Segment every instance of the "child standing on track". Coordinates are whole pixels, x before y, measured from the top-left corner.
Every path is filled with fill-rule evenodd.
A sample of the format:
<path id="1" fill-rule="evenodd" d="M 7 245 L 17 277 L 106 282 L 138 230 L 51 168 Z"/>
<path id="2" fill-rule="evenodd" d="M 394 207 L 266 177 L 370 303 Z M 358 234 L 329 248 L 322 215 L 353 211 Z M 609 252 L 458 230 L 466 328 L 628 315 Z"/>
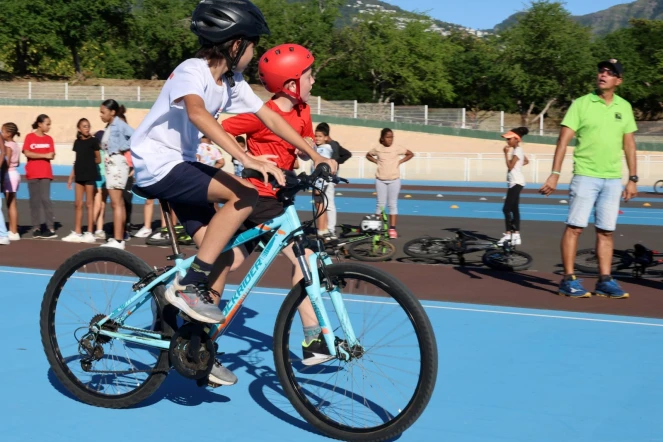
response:
<path id="1" fill-rule="evenodd" d="M 329 229 L 329 211 L 333 212 L 335 216 L 334 184 L 319 180 L 320 190 L 313 190 L 313 196 L 316 207 L 316 212 L 319 216 L 317 224 L 318 226 L 318 235 L 328 240 L 333 240 L 337 239 L 335 233 Z M 326 142 L 326 133 L 316 128 L 315 136 L 316 150 L 323 158 L 332 158 L 333 154 L 333 149 L 331 145 Z M 322 212 L 326 201 L 327 205 L 327 211 Z"/>
<path id="2" fill-rule="evenodd" d="M 54 140 L 47 134 L 51 127 L 51 120 L 46 114 L 40 114 L 32 126 L 35 131 L 26 136 L 23 146 L 23 153 L 28 157 L 25 169 L 29 192 L 33 231 L 33 238 L 42 238 L 49 239 L 58 238 L 55 232 L 53 208 L 50 194 L 51 182 L 53 178 L 51 163 L 55 156 Z"/>
<path id="3" fill-rule="evenodd" d="M 10 241 L 8 237 L 8 233 L 6 228 L 4 216 L 2 212 L 1 201 L 0 199 L 0 245 L 9 245 Z M 0 179 L 4 179 L 1 172 L 5 165 L 6 149 L 4 141 L 1 137 L 0 139 Z"/>
<path id="4" fill-rule="evenodd" d="M 275 95 L 264 105 L 283 117 L 291 127 L 295 129 L 300 136 L 310 139 L 314 136 L 310 108 L 307 104 L 314 81 L 310 71 L 315 58 L 305 47 L 293 44 L 284 44 L 268 50 L 260 59 L 259 66 L 260 77 L 266 89 Z M 272 155 L 280 169 L 293 170 L 297 159 L 298 151 L 292 144 L 279 138 L 254 115 L 246 114 L 232 117 L 222 121 L 223 128 L 230 134 L 247 133 L 248 150 L 252 156 Z M 304 366 L 322 363 L 329 359 L 329 355 L 321 335 L 321 330 L 311 304 L 307 303 L 299 310 L 304 329 L 305 341 L 302 345 Z M 243 224 L 242 230 L 252 228 L 284 213 L 283 203 L 278 200 L 274 189 L 259 180 L 248 178 L 258 190 L 260 196 L 255 210 Z M 232 260 L 232 271 L 238 268 L 245 259 L 244 247 L 249 253 L 257 246 L 258 240 L 224 254 L 225 259 Z M 284 255 L 292 262 L 292 285 L 296 285 L 303 277 L 300 266 L 291 247 L 284 250 Z M 305 149 L 300 148 L 302 157 L 312 157 L 317 164 L 320 157 L 331 158 L 331 148 L 328 144 L 328 155 L 322 154 L 320 146 L 317 150 L 307 145 Z M 307 256 L 313 253 L 307 249 Z"/>
<path id="5" fill-rule="evenodd" d="M 94 230 L 95 225 L 94 212 L 94 202 L 96 190 L 97 166 L 101 162 L 99 141 L 90 134 L 90 122 L 85 118 L 81 118 L 77 125 L 77 138 L 72 149 L 76 154 L 74 166 L 68 180 L 68 189 L 72 190 L 72 184 L 75 180 L 75 229 L 67 236 L 62 239 L 66 242 L 85 243 L 95 243 Z M 87 232 L 82 233 L 83 201 L 84 195 L 88 215 Z"/>
<path id="6" fill-rule="evenodd" d="M 393 130 L 387 128 L 382 129 L 379 141 L 380 145 L 374 148 L 366 154 L 366 158 L 371 162 L 377 164 L 376 177 L 376 183 L 377 203 L 376 214 L 381 215 L 383 209 L 387 205 L 390 223 L 389 234 L 390 239 L 397 238 L 396 223 L 398 210 L 397 203 L 401 185 L 399 166 L 413 158 L 414 154 L 410 150 L 398 145 L 393 146 L 394 138 Z"/>
<path id="7" fill-rule="evenodd" d="M 206 134 L 217 145 L 242 162 L 246 168 L 253 169 L 262 174 L 266 184 L 271 173 L 282 186 L 286 180 L 282 171 L 266 158 L 253 158 L 244 153 L 216 120 L 221 112 L 252 113 L 273 132 L 300 150 L 310 150 L 308 143 L 277 113 L 265 105 L 245 81 L 242 74 L 252 59 L 254 48 L 261 36 L 270 32 L 260 10 L 248 0 L 202 0 L 197 5 L 191 17 L 191 30 L 198 36 L 201 47 L 196 56 L 181 63 L 170 76 L 150 111 L 131 138 L 131 149 L 136 175 L 136 183 L 147 197 L 168 200 L 188 233 L 199 247 L 198 253 L 185 276 L 177 275 L 165 294 L 165 299 L 192 319 L 208 323 L 220 323 L 226 319 L 213 300 L 222 292 L 229 269 L 229 262 L 219 258 L 227 243 L 252 212 L 258 201 L 258 192 L 249 182 L 195 161 L 200 133 Z M 236 376 L 216 361 L 209 378 L 212 384 L 231 385 L 237 382 Z M 223 207 L 217 212 L 212 205 L 223 202 Z M 335 161 L 329 165 L 335 171 Z"/>
<path id="8" fill-rule="evenodd" d="M 523 138 L 529 132 L 527 127 L 518 127 L 502 135 L 507 141 L 507 146 L 503 148 L 507 170 L 507 179 L 508 189 L 506 199 L 504 203 L 503 210 L 505 218 L 506 231 L 498 243 L 501 245 L 507 240 L 511 240 L 511 244 L 516 245 L 522 244 L 520 233 L 520 224 L 519 201 L 520 194 L 526 183 L 522 168 L 530 162 L 525 155 L 520 144 Z"/>
<path id="9" fill-rule="evenodd" d="M 4 179 L 4 188 L 9 221 L 9 228 L 8 237 L 10 241 L 16 241 L 20 240 L 20 236 L 18 232 L 18 219 L 17 200 L 16 196 L 20 185 L 21 179 L 20 172 L 17 170 L 20 163 L 20 151 L 14 139 L 17 136 L 21 136 L 15 123 L 5 123 L 2 127 L 2 136 L 5 146 L 8 169 Z"/>

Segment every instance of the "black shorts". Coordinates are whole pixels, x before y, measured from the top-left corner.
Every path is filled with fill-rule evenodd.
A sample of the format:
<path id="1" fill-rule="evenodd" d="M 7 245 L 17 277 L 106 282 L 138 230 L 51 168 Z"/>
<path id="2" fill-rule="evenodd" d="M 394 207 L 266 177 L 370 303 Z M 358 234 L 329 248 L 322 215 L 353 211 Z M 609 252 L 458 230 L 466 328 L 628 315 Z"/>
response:
<path id="1" fill-rule="evenodd" d="M 192 236 L 202 227 L 208 225 L 216 212 L 213 203 L 208 201 L 208 191 L 210 183 L 215 176 L 220 173 L 219 169 L 197 162 L 183 162 L 174 167 L 163 179 L 152 185 L 141 188 L 144 193 L 154 199 L 160 199 L 168 201 L 187 233 Z"/>
<path id="2" fill-rule="evenodd" d="M 264 197 L 260 196 L 254 210 L 240 228 L 238 233 L 241 233 L 257 226 L 265 222 L 273 219 L 284 213 L 284 208 L 283 204 L 275 198 Z M 259 243 L 259 242 L 269 240 L 267 234 L 261 236 L 246 243 L 244 245 L 250 255 Z"/>
<path id="3" fill-rule="evenodd" d="M 90 180 L 84 181 L 86 180 L 80 181 L 76 180 L 75 183 L 83 186 L 87 186 L 90 185 L 95 187 L 95 188 L 97 187 L 97 183 L 96 180 Z"/>

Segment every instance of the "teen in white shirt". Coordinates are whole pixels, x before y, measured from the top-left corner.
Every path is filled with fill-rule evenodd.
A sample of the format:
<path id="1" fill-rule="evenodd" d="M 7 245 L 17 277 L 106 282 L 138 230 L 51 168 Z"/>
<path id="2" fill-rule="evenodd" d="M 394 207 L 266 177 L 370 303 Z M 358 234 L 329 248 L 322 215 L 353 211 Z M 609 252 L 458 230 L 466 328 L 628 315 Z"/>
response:
<path id="1" fill-rule="evenodd" d="M 200 250 L 185 277 L 177 276 L 166 292 L 166 300 L 195 320 L 210 323 L 219 323 L 225 320 L 217 304 L 231 263 L 218 259 L 224 247 L 253 210 L 259 194 L 247 180 L 241 180 L 220 170 L 195 161 L 199 137 L 204 134 L 248 168 L 262 172 L 266 182 L 271 173 L 281 185 L 285 183 L 283 173 L 265 156 L 259 159 L 247 155 L 223 129 L 216 119 L 221 112 L 250 112 L 255 114 L 269 129 L 300 150 L 309 154 L 315 163 L 327 162 L 335 172 L 336 162 L 322 158 L 282 117 L 265 106 L 243 79 L 242 72 L 252 60 L 254 48 L 261 36 L 270 32 L 260 10 L 248 0 L 201 0 L 192 14 L 191 30 L 197 35 L 202 46 L 195 59 L 186 60 L 177 67 L 166 82 L 154 105 L 131 139 L 131 148 L 137 184 L 150 198 L 167 200 Z M 211 384 L 233 385 L 237 378 L 217 362 L 210 376 Z M 213 206 L 219 203 L 225 203 L 217 213 Z M 222 288 L 217 292 L 210 289 L 211 284 Z"/>

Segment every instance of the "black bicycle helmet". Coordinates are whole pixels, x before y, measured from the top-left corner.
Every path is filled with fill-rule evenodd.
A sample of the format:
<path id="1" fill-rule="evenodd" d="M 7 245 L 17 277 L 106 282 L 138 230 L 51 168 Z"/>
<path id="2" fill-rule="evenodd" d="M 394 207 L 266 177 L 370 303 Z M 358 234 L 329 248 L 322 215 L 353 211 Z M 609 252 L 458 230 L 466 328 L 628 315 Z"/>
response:
<path id="1" fill-rule="evenodd" d="M 262 35 L 269 35 L 270 31 L 262 12 L 251 2 L 247 0 L 202 0 L 193 11 L 190 30 L 199 37 L 200 45 L 207 46 L 223 43 L 232 39 L 239 39 L 256 40 Z"/>

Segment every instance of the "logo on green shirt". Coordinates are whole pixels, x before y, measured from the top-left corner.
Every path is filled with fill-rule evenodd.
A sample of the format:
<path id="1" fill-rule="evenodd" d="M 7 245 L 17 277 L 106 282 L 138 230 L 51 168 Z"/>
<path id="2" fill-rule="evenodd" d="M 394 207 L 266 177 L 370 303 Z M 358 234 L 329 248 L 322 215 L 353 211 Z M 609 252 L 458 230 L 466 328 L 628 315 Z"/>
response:
<path id="1" fill-rule="evenodd" d="M 615 119 L 619 121 L 623 120 L 622 119 L 622 114 L 618 112 L 616 112 L 615 115 Z"/>

